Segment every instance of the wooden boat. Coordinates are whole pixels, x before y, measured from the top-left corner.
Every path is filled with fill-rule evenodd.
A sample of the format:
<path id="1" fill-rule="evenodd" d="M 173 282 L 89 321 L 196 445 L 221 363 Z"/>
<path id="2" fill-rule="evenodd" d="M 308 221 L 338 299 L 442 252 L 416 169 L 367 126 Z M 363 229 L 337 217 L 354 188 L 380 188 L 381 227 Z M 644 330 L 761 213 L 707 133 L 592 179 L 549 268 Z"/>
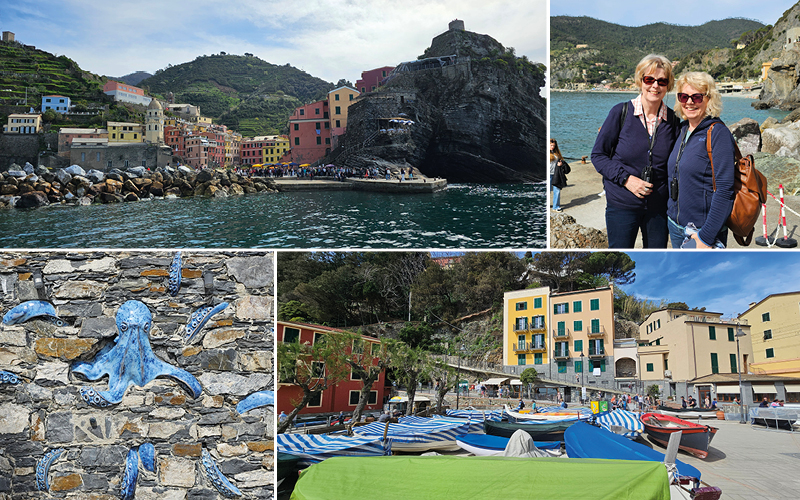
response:
<path id="1" fill-rule="evenodd" d="M 463 449 L 477 456 L 489 456 L 504 452 L 510 439 L 504 437 L 482 434 L 465 434 L 457 436 L 457 443 Z M 559 451 L 561 447 L 561 441 L 534 441 L 534 444 L 538 449 Z"/>
<path id="2" fill-rule="evenodd" d="M 708 454 L 708 447 L 718 429 L 714 427 L 690 422 L 673 416 L 659 413 L 646 413 L 641 416 L 641 420 L 645 427 L 645 431 L 650 439 L 666 446 L 672 433 L 680 430 L 682 433 L 679 448 L 699 458 L 705 458 Z"/>
<path id="3" fill-rule="evenodd" d="M 587 419 L 591 417 L 591 412 L 586 409 L 581 409 L 569 410 L 561 408 L 547 408 L 536 411 L 528 409 L 518 410 L 514 410 L 504 404 L 504 412 L 508 415 L 509 419 L 513 419 L 519 421 L 531 420 L 544 421 L 555 421 L 569 419 Z"/>
<path id="4" fill-rule="evenodd" d="M 516 430 L 521 429 L 528 433 L 535 441 L 562 441 L 564 432 L 568 427 L 580 421 L 576 419 L 563 421 L 545 421 L 503 422 L 485 421 L 483 425 L 485 434 L 510 438 Z"/>

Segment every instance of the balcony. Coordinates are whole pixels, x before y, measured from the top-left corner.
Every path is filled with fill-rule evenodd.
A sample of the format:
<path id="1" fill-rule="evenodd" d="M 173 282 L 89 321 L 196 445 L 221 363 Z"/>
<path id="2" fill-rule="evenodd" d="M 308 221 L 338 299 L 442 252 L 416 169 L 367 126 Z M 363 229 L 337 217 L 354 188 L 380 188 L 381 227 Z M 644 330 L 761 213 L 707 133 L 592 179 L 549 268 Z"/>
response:
<path id="1" fill-rule="evenodd" d="M 539 344 L 533 343 L 519 343 L 521 344 L 513 343 L 513 349 L 515 353 L 533 353 L 544 352 L 546 351 L 546 347 L 543 343 Z"/>
<path id="2" fill-rule="evenodd" d="M 570 355 L 569 356 L 569 351 L 568 349 L 564 349 L 562 350 L 555 350 L 553 354 L 553 358 L 557 360 L 562 359 L 569 359 Z"/>
<path id="3" fill-rule="evenodd" d="M 587 333 L 588 338 L 592 339 L 593 338 L 602 338 L 606 336 L 606 331 L 604 326 L 601 326 L 599 330 L 598 331 L 590 330 Z"/>
<path id="4" fill-rule="evenodd" d="M 525 332 L 529 331 L 529 328 L 527 324 L 521 326 L 515 323 L 513 327 L 513 331 L 516 332 Z"/>
<path id="5" fill-rule="evenodd" d="M 589 352 L 589 358 L 598 358 L 605 357 L 606 353 L 604 348 L 600 348 L 602 349 L 590 349 Z"/>
<path id="6" fill-rule="evenodd" d="M 553 330 L 553 338 L 558 340 L 562 340 L 569 339 L 571 335 L 571 334 L 569 329 L 565 329 L 563 330 Z"/>

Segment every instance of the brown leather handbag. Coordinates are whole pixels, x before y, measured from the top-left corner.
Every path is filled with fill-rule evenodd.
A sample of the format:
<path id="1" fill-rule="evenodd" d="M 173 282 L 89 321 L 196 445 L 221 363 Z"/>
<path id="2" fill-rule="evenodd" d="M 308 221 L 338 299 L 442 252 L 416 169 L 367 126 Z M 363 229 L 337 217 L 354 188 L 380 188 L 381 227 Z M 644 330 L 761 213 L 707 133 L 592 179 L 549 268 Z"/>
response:
<path id="1" fill-rule="evenodd" d="M 766 203 L 767 193 L 767 178 L 755 168 L 753 155 L 743 157 L 734 140 L 736 172 L 734 178 L 734 189 L 735 197 L 732 211 L 725 225 L 731 230 L 737 243 L 743 246 L 749 246 L 753 238 L 755 225 L 758 220 L 762 204 Z M 709 127 L 706 138 L 706 147 L 711 165 L 713 188 L 716 191 L 711 142 L 711 133 L 716 123 L 712 123 Z"/>

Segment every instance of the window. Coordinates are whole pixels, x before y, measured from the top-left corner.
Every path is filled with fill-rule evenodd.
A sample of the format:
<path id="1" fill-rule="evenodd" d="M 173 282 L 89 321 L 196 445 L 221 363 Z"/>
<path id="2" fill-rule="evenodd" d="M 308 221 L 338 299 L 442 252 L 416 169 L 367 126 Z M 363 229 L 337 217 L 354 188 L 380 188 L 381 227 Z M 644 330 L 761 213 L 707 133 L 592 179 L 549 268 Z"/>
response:
<path id="1" fill-rule="evenodd" d="M 107 162 L 107 168 L 112 168 L 112 161 L 110 160 L 108 161 Z"/>
<path id="2" fill-rule="evenodd" d="M 81 162 L 85 162 L 86 160 L 86 154 L 87 153 L 83 152 L 81 154 Z"/>
<path id="3" fill-rule="evenodd" d="M 578 353 L 579 352 L 583 352 L 583 347 L 582 340 L 574 340 L 574 352 Z"/>
<path id="4" fill-rule="evenodd" d="M 321 143 L 321 137 L 316 137 L 316 143 L 317 145 L 321 145 L 322 141 Z"/>
<path id="5" fill-rule="evenodd" d="M 605 355 L 604 348 L 604 344 L 603 339 L 598 339 L 594 340 L 589 340 L 589 356 L 598 355 Z"/>
<path id="6" fill-rule="evenodd" d="M 518 350 L 525 350 L 526 346 L 525 347 L 526 341 L 526 337 L 524 334 L 518 336 Z"/>
<path id="7" fill-rule="evenodd" d="M 325 363 L 321 361 L 312 361 L 312 378 L 320 378 L 324 377 L 325 367 Z"/>
<path id="8" fill-rule="evenodd" d="M 518 365 L 526 365 L 526 355 L 524 354 L 518 354 Z"/>
<path id="9" fill-rule="evenodd" d="M 562 336 L 566 334 L 565 326 L 565 322 L 562 321 L 557 323 L 557 334 L 558 336 Z"/>
<path id="10" fill-rule="evenodd" d="M 335 125 L 338 129 L 339 128 L 341 127 L 341 123 L 340 120 L 337 119 L 335 122 L 337 124 Z"/>
<path id="11" fill-rule="evenodd" d="M 540 297 L 536 297 L 538 298 L 534 298 L 534 308 L 541 308 L 542 306 L 542 298 Z"/>
<path id="12" fill-rule="evenodd" d="M 544 339 L 544 334 L 537 334 L 532 336 L 532 340 L 533 348 L 537 349 L 541 349 L 545 348 Z"/>
<path id="13" fill-rule="evenodd" d="M 712 374 L 716 374 L 719 373 L 718 358 L 717 353 L 712 353 L 710 354 L 711 358 L 711 366 Z"/>
<path id="14" fill-rule="evenodd" d="M 284 329 L 283 342 L 286 343 L 299 342 L 299 336 L 300 330 L 296 328 L 285 327 Z"/>
<path id="15" fill-rule="evenodd" d="M 601 372 L 605 372 L 606 370 L 606 366 L 605 359 L 595 360 L 590 359 L 589 362 L 589 371 L 593 372 L 595 368 L 600 368 Z"/>
<path id="16" fill-rule="evenodd" d="M 313 339 L 313 344 L 316 344 L 324 341 L 324 334 L 319 332 L 314 332 Z"/>
<path id="17" fill-rule="evenodd" d="M 321 407 L 322 405 L 322 392 L 318 392 L 314 394 L 314 395 L 307 405 L 307 407 Z"/>
<path id="18" fill-rule="evenodd" d="M 330 127 L 330 123 L 329 122 L 325 122 L 324 124 L 324 128 L 327 129 L 331 128 Z M 326 117 L 327 119 L 327 116 Z"/>
<path id="19" fill-rule="evenodd" d="M 534 353 L 534 363 L 535 365 L 539 365 L 543 364 L 543 358 L 542 353 Z"/>
<path id="20" fill-rule="evenodd" d="M 299 124 L 295 123 L 294 126 L 294 130 L 297 131 L 299 130 Z"/>
<path id="21" fill-rule="evenodd" d="M 766 350 L 766 358 L 773 358 L 774 356 L 774 350 L 773 348 L 769 348 L 767 349 Z"/>
<path id="22" fill-rule="evenodd" d="M 352 343 L 352 345 L 351 350 L 352 354 L 363 354 L 364 352 L 364 345 L 367 343 L 362 340 L 364 339 L 354 339 Z"/>
<path id="23" fill-rule="evenodd" d="M 770 313 L 768 312 L 762 314 L 762 322 L 769 322 L 770 320 Z"/>
<path id="24" fill-rule="evenodd" d="M 515 305 L 517 311 L 527 310 L 527 302 L 517 302 Z"/>
<path id="25" fill-rule="evenodd" d="M 112 135 L 112 139 L 116 139 L 116 133 L 115 133 L 113 134 Z"/>
<path id="26" fill-rule="evenodd" d="M 554 314 L 558 314 L 569 313 L 569 304 L 567 303 L 561 303 L 559 304 L 554 304 Z"/>
<path id="27" fill-rule="evenodd" d="M 713 326 L 709 326 L 709 340 L 716 340 L 716 336 L 715 327 Z"/>
<path id="28" fill-rule="evenodd" d="M 769 330 L 765 330 L 763 336 L 763 340 L 768 340 L 772 339 L 772 333 L 771 329 Z"/>
<path id="29" fill-rule="evenodd" d="M 591 333 L 595 334 L 596 333 L 601 333 L 599 319 L 592 319 L 591 322 Z"/>
<path id="30" fill-rule="evenodd" d="M 649 372 L 653 372 L 654 370 L 654 364 L 652 363 L 647 363 L 646 366 L 646 371 Z"/>
<path id="31" fill-rule="evenodd" d="M 353 94 L 349 94 L 349 100 L 352 101 L 354 97 Z M 362 90 L 363 92 L 363 89 Z"/>
<path id="32" fill-rule="evenodd" d="M 664 369 L 667 370 L 669 369 L 668 359 L 666 358 L 663 359 Z"/>
<path id="33" fill-rule="evenodd" d="M 354 390 L 349 392 L 349 406 L 356 406 L 360 398 L 360 391 Z M 377 391 L 370 391 L 368 397 L 367 404 L 372 405 L 377 404 Z"/>
<path id="34" fill-rule="evenodd" d="M 558 369 L 558 373 L 566 373 L 567 371 L 566 369 L 567 365 L 566 361 L 558 361 L 557 363 Z"/>
<path id="35" fill-rule="evenodd" d="M 590 310 L 593 311 L 599 310 L 599 299 L 591 299 L 590 302 Z"/>
<path id="36" fill-rule="evenodd" d="M 535 316 L 531 317 L 532 327 L 534 329 L 540 329 L 545 328 L 545 320 L 543 315 L 537 315 L 539 316 Z"/>
<path id="37" fill-rule="evenodd" d="M 582 321 L 580 320 L 575 320 L 573 326 L 574 331 L 578 332 L 581 331 L 582 331 Z"/>
<path id="38" fill-rule="evenodd" d="M 582 302 L 580 301 L 574 301 L 573 304 L 573 312 L 578 313 L 578 312 L 582 312 Z"/>
<path id="39" fill-rule="evenodd" d="M 339 94 L 335 94 L 335 99 L 333 100 L 338 101 L 340 100 L 340 96 Z"/>
<path id="40" fill-rule="evenodd" d="M 555 342 L 555 350 L 554 355 L 557 357 L 568 357 L 569 355 L 568 342 Z"/>
<path id="41" fill-rule="evenodd" d="M 731 373 L 738 373 L 737 368 L 737 358 L 736 354 L 733 354 L 733 353 L 729 355 L 730 361 Z"/>
<path id="42" fill-rule="evenodd" d="M 330 145 L 330 143 L 331 139 L 329 138 L 325 138 L 325 143 L 326 145 Z"/>
<path id="43" fill-rule="evenodd" d="M 295 145 L 298 146 L 300 145 L 300 139 L 299 137 L 295 137 Z"/>
<path id="44" fill-rule="evenodd" d="M 341 108 L 340 106 L 336 106 L 335 109 L 335 114 L 339 115 L 340 113 L 341 115 Z"/>
<path id="45" fill-rule="evenodd" d="M 515 331 L 520 331 L 529 329 L 528 328 L 528 326 L 527 317 L 518 317 L 520 318 L 516 318 L 515 325 Z"/>
<path id="46" fill-rule="evenodd" d="M 100 154 L 98 151 L 96 154 L 96 161 L 99 162 L 101 158 L 100 159 Z"/>
<path id="47" fill-rule="evenodd" d="M 321 131 L 321 124 L 320 122 L 316 122 L 315 125 L 315 129 L 319 131 L 320 129 Z"/>
<path id="48" fill-rule="evenodd" d="M 731 327 L 730 327 L 727 329 L 728 333 L 728 340 L 732 342 L 735 341 L 734 329 Z"/>
<path id="49" fill-rule="evenodd" d="M 574 369 L 575 373 L 582 373 L 583 371 L 583 362 L 581 361 L 574 361 Z"/>
<path id="50" fill-rule="evenodd" d="M 351 368 L 350 380 L 354 380 L 352 381 L 358 380 L 362 380 L 362 378 L 360 374 L 356 374 L 356 373 L 352 371 L 352 369 Z"/>
<path id="51" fill-rule="evenodd" d="M 656 321 L 656 329 L 660 328 L 660 319 L 659 319 L 657 320 Z"/>
<path id="52" fill-rule="evenodd" d="M 299 111 L 299 115 L 302 116 L 304 116 L 304 109 L 300 109 Z"/>

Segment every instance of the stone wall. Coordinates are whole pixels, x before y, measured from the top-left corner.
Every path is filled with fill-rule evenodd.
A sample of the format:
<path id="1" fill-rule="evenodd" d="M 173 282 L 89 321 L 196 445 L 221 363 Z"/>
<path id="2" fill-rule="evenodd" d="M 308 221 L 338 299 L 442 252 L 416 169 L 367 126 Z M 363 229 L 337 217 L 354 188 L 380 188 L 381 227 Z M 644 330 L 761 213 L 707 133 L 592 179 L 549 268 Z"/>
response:
<path id="1" fill-rule="evenodd" d="M 269 406 L 238 413 L 236 404 L 255 391 L 274 390 L 273 363 L 273 328 L 274 260 L 272 252 L 183 252 L 182 283 L 175 297 L 166 292 L 173 252 L 17 252 L 0 254 L 0 279 L 3 313 L 26 301 L 43 299 L 52 302 L 63 326 L 40 316 L 20 324 L 3 324 L 0 333 L 0 369 L 17 375 L 19 384 L 0 383 L 0 500 L 48 497 L 103 500 L 120 498 L 128 451 L 150 442 L 155 448 L 155 473 L 140 467 L 135 498 L 172 500 L 222 498 L 205 474 L 200 455 L 206 449 L 216 461 L 220 471 L 249 498 L 273 498 L 274 410 Z M 121 305 L 129 300 L 141 301 L 153 316 L 148 339 L 156 358 L 193 376 L 203 389 L 195 398 L 191 387 L 165 375 L 154 378 L 143 386 L 129 385 L 119 403 L 97 408 L 86 403 L 81 388 L 105 392 L 114 374 L 92 381 L 75 372 L 76 363 L 96 361 L 108 349 L 129 345 L 122 366 L 135 377 L 142 366 L 135 364 L 142 345 L 128 344 L 118 335 L 133 328 L 114 319 Z M 184 342 L 185 326 L 192 313 L 201 307 L 226 301 L 230 305 L 212 317 L 191 342 Z M 61 448 L 66 451 L 49 468 L 49 495 L 37 490 L 37 465 L 47 452 Z M 213 275 L 213 289 L 206 289 L 203 273 Z M 38 273 L 43 276 L 44 289 L 33 284 Z M 140 344 L 146 344 L 147 336 L 139 335 Z"/>
<path id="2" fill-rule="evenodd" d="M 8 170 L 9 166 L 15 163 L 19 165 L 24 165 L 27 161 L 36 166 L 40 145 L 40 134 L 0 134 L 0 171 Z"/>

